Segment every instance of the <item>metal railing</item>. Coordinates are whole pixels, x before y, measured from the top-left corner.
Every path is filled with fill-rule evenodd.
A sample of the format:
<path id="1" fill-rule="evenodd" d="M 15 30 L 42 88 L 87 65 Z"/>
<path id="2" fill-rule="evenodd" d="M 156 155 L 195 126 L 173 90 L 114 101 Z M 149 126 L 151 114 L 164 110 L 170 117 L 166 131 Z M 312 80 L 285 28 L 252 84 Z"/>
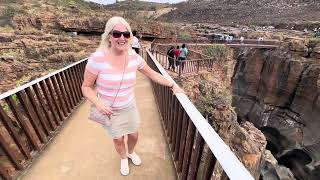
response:
<path id="1" fill-rule="evenodd" d="M 250 180 L 254 179 L 248 171 L 214 130 L 191 102 L 186 95 L 182 94 L 174 95 L 172 91 L 168 88 L 155 83 L 152 83 L 156 100 L 160 113 L 163 127 L 175 167 L 177 174 L 178 180 L 185 180 L 202 179 L 207 180 L 214 176 L 215 178 L 220 177 L 219 179 L 246 180 Z M 152 69 L 162 74 L 164 77 L 173 82 L 173 80 L 158 62 L 155 56 L 147 50 L 143 50 L 142 55 Z M 219 175 L 214 173 L 218 167 L 218 163 L 222 166 L 223 172 Z M 204 147 L 209 147 L 210 151 L 206 152 Z"/>
<path id="2" fill-rule="evenodd" d="M 59 131 L 67 118 L 84 99 L 81 90 L 81 84 L 83 80 L 84 71 L 87 58 L 48 75 L 30 82 L 24 85 L 0 95 L 0 179 L 15 179 L 22 171 L 28 167 L 31 163 L 47 145 L 50 141 Z"/>
<path id="3" fill-rule="evenodd" d="M 168 38 L 164 39 L 156 39 L 151 43 L 154 44 L 159 44 L 163 43 L 167 44 L 169 42 L 173 43 L 177 43 L 182 44 L 182 43 L 191 44 L 252 44 L 269 45 L 273 45 L 277 46 L 280 45 L 281 41 L 275 40 L 265 40 L 249 39 L 239 40 L 241 39 L 226 40 L 208 39 L 179 39 L 171 38 Z"/>
<path id="4" fill-rule="evenodd" d="M 171 68 L 170 70 L 173 72 L 178 73 L 179 78 L 182 74 L 194 73 L 192 72 L 198 72 L 202 70 L 212 71 L 212 69 L 216 60 L 215 58 L 203 58 L 201 59 L 193 59 L 191 60 L 187 59 L 182 61 L 180 60 L 173 59 L 174 63 L 174 69 Z M 156 59 L 162 66 L 168 69 L 170 65 L 169 63 L 168 56 L 165 54 L 161 52 L 157 51 L 153 51 L 153 53 Z"/>

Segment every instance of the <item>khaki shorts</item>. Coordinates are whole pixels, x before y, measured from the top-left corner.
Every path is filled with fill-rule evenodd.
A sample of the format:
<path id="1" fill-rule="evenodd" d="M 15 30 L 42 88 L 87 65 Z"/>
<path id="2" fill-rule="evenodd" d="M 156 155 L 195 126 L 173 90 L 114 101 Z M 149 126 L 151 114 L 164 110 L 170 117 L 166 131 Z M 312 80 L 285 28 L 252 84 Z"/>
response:
<path id="1" fill-rule="evenodd" d="M 113 139 L 122 137 L 123 136 L 129 134 L 131 134 L 137 131 L 140 124 L 140 117 L 135 101 L 128 107 L 123 109 L 115 110 L 113 110 L 114 114 L 113 116 L 112 114 L 110 121 L 111 121 L 111 125 L 110 126 L 106 125 L 102 125 L 107 131 L 108 133 Z"/>

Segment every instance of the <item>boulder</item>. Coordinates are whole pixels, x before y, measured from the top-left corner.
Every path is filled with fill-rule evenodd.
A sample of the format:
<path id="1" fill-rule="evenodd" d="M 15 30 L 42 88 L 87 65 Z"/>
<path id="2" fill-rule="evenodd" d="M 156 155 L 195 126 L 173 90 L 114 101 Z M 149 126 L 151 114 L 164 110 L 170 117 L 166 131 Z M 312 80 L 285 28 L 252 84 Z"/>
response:
<path id="1" fill-rule="evenodd" d="M 253 124 L 247 121 L 239 125 L 237 119 L 237 115 L 228 98 L 231 94 L 226 93 L 230 85 L 230 81 L 220 81 L 224 78 L 216 74 L 208 73 L 200 73 L 200 75 L 186 78 L 182 80 L 183 87 L 196 106 L 203 114 L 207 118 L 209 122 L 226 144 L 227 144 L 253 176 L 258 179 L 260 175 L 260 169 L 264 160 L 263 154 L 266 147 L 266 140 L 261 131 L 255 128 Z M 214 170 L 215 177 L 218 177 L 221 173 L 221 166 L 216 166 Z M 204 151 L 208 151 L 206 146 Z M 199 168 L 202 167 L 201 162 Z M 205 153 L 202 158 L 205 158 Z"/>
<path id="2" fill-rule="evenodd" d="M 289 46 L 289 50 L 295 52 L 296 54 L 304 57 L 308 55 L 308 40 L 303 38 L 291 38 L 284 41 L 287 41 Z"/>
<path id="3" fill-rule="evenodd" d="M 3 43 L 12 42 L 14 37 L 13 37 L 11 33 L 1 33 L 0 36 L 0 43 Z"/>
<path id="4" fill-rule="evenodd" d="M 261 176 L 262 180 L 295 180 L 295 178 L 290 169 L 278 164 L 277 160 L 275 159 L 269 150 L 266 150 L 265 153 L 265 162 L 261 170 Z"/>
<path id="5" fill-rule="evenodd" d="M 82 32 L 89 33 L 87 32 L 96 33 L 102 33 L 104 32 L 105 24 L 110 17 L 106 17 L 104 18 L 87 18 L 77 19 L 79 18 L 71 19 L 72 18 L 59 19 L 57 23 L 59 28 L 64 31 L 77 32 Z"/>
<path id="6" fill-rule="evenodd" d="M 320 136 L 319 130 L 320 126 L 319 118 L 320 116 L 320 68 L 319 61 L 313 57 L 304 58 L 295 53 L 302 53 L 309 43 L 303 39 L 290 39 L 289 46 L 283 47 L 283 46 L 276 50 L 250 49 L 246 49 L 238 52 L 237 62 L 233 79 L 233 104 L 236 108 L 237 116 L 243 120 L 249 120 L 264 133 L 268 142 L 267 146 L 272 152 L 276 158 L 285 157 L 291 151 L 295 149 L 305 149 L 318 143 Z M 313 161 L 318 161 L 319 151 L 312 151 L 312 153 L 307 153 Z M 293 167 L 305 167 L 300 161 L 295 161 Z M 301 174 L 297 168 L 291 172 L 296 175 Z M 311 170 L 316 165 L 310 165 Z"/>

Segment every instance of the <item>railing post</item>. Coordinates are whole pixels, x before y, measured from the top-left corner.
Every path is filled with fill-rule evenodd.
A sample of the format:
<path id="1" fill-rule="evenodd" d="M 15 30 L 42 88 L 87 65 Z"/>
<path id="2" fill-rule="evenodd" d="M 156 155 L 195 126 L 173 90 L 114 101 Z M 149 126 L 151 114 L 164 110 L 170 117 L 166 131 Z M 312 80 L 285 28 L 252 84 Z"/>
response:
<path id="1" fill-rule="evenodd" d="M 158 54 L 158 53 L 159 52 L 155 51 L 156 60 L 159 61 Z"/>
<path id="2" fill-rule="evenodd" d="M 177 61 L 179 65 L 178 68 L 178 72 L 179 70 L 178 76 L 181 77 L 182 70 L 181 65 L 181 61 L 179 60 Z"/>
<path id="3" fill-rule="evenodd" d="M 198 60 L 197 63 L 197 74 L 199 72 L 200 66 L 200 60 Z"/>
<path id="4" fill-rule="evenodd" d="M 2 178 L 6 180 L 9 179 L 11 179 L 11 177 L 7 170 L 8 167 L 3 166 L 5 165 L 0 164 L 0 180 Z"/>
<path id="5" fill-rule="evenodd" d="M 213 67 L 213 59 L 210 59 L 210 70 L 212 73 Z"/>
<path id="6" fill-rule="evenodd" d="M 140 56 L 144 59 L 144 55 L 143 57 L 144 51 L 143 53 L 144 49 L 145 48 L 141 48 L 141 52 Z"/>

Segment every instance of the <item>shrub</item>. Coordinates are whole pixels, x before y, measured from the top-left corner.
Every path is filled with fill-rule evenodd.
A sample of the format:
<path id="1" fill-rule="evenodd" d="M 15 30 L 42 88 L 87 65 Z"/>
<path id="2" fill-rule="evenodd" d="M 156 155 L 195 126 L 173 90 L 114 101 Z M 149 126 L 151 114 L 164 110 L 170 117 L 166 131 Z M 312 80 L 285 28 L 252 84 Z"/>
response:
<path id="1" fill-rule="evenodd" d="M 12 18 L 17 14 L 26 14 L 26 11 L 24 9 L 20 8 L 14 7 L 11 5 L 7 5 L 3 10 L 0 15 L 1 15 L 0 18 L 2 22 L 1 24 L 4 25 L 8 25 L 12 26 Z"/>
<path id="2" fill-rule="evenodd" d="M 150 16 L 145 15 L 144 17 L 143 15 L 143 20 L 146 22 L 150 21 L 151 17 L 150 19 Z"/>
<path id="3" fill-rule="evenodd" d="M 283 41 L 285 38 L 285 36 L 283 32 L 279 32 L 275 34 L 274 37 L 276 39 L 280 41 Z"/>
<path id="4" fill-rule="evenodd" d="M 11 110 L 8 104 L 5 103 L 1 105 L 3 110 L 7 113 L 11 112 Z"/>
<path id="5" fill-rule="evenodd" d="M 222 58 L 226 58 L 229 52 L 229 49 L 224 45 L 209 45 L 211 46 L 207 46 L 204 50 L 204 54 L 210 57 Z"/>
<path id="6" fill-rule="evenodd" d="M 3 10 L 2 15 L 3 17 L 12 18 L 15 14 L 15 9 L 13 7 L 9 5 L 10 6 L 8 6 Z"/>
<path id="7" fill-rule="evenodd" d="M 192 37 L 190 33 L 188 32 L 181 32 L 178 34 L 179 38 L 180 38 L 184 40 L 188 40 L 192 39 Z"/>
<path id="8" fill-rule="evenodd" d="M 10 26 L 7 24 L 3 27 L 0 26 L 0 32 L 9 33 L 10 32 L 14 32 L 14 29 Z"/>
<path id="9" fill-rule="evenodd" d="M 230 91 L 226 89 L 222 91 L 223 90 L 216 90 L 213 88 L 210 90 L 209 88 L 209 92 L 206 93 L 201 95 L 198 100 L 195 104 L 198 110 L 205 116 L 209 115 L 210 116 L 213 110 L 220 107 L 230 106 L 232 101 L 232 95 Z"/>
<path id="10" fill-rule="evenodd" d="M 0 20 L 1 18 L 1 23 L 0 25 L 8 25 L 12 26 L 12 19 L 15 14 L 15 11 L 13 7 L 9 5 L 10 6 L 8 6 L 4 9 L 3 10 L 1 13 L 1 15 Z"/>
<path id="11" fill-rule="evenodd" d="M 308 47 L 311 48 L 317 47 L 315 46 L 320 43 L 320 38 L 311 38 L 309 41 Z"/>
<path id="12" fill-rule="evenodd" d="M 0 105 L 5 112 L 7 113 L 11 113 L 12 111 L 10 107 L 4 100 L 0 100 Z M 14 95 L 11 95 L 11 97 L 13 101 L 15 104 L 19 104 L 20 103 L 18 98 L 16 94 L 12 94 Z"/>
<path id="13" fill-rule="evenodd" d="M 16 80 L 16 86 L 20 86 L 30 81 L 32 77 L 31 75 L 26 75 L 22 76 L 17 82 Z"/>

